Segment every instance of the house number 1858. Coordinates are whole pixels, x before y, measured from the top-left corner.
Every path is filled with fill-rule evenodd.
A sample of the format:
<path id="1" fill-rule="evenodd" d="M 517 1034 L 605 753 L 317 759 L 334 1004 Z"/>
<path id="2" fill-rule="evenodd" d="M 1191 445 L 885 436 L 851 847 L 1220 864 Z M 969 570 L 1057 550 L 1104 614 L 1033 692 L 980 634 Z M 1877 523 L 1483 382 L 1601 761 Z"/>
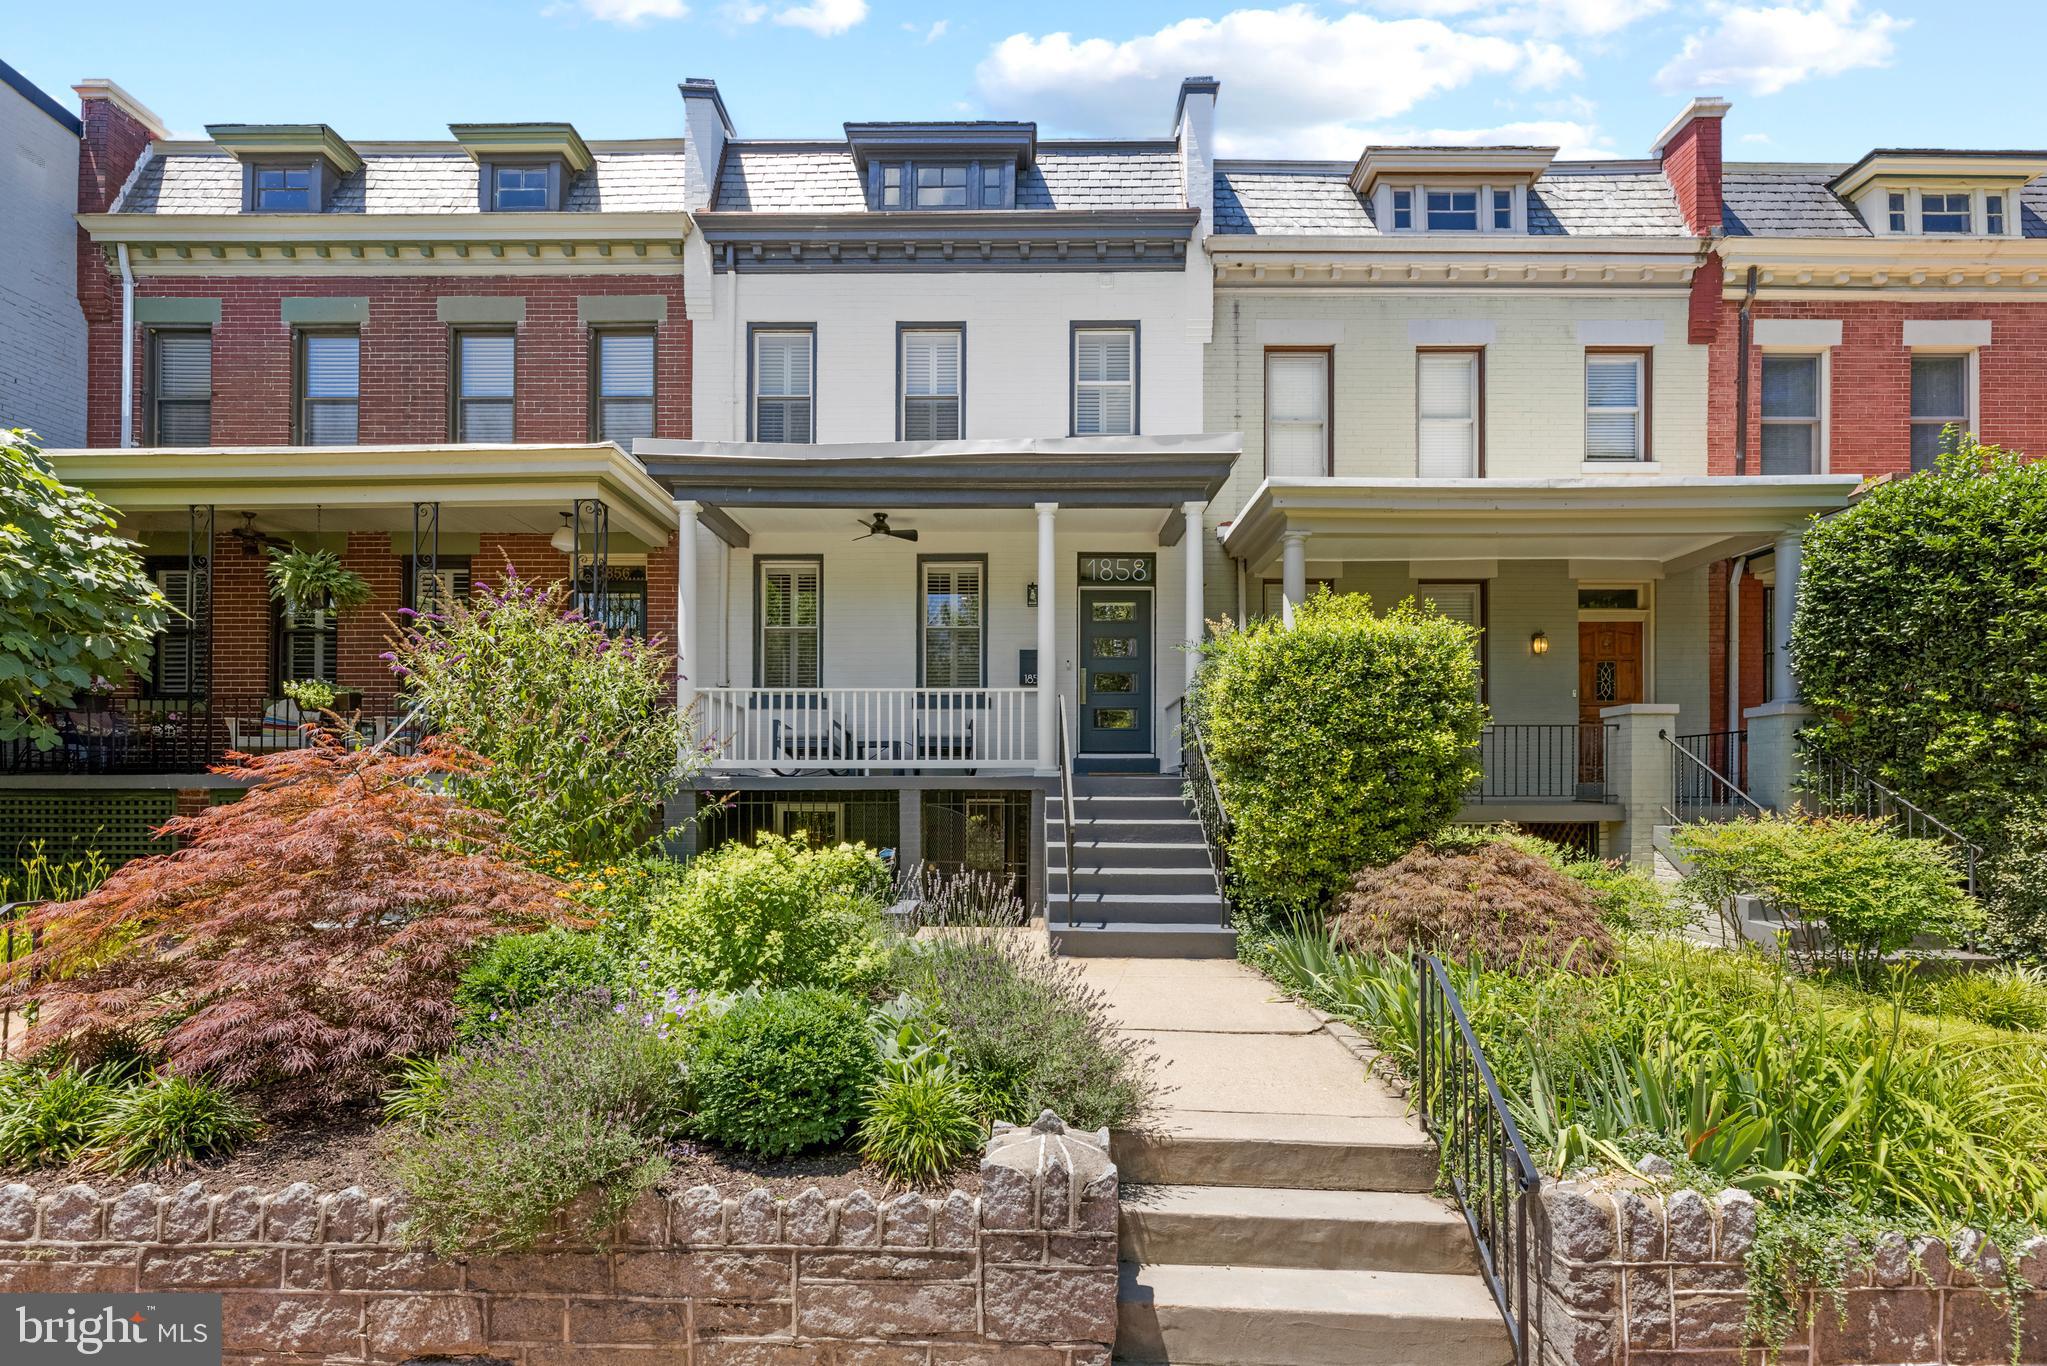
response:
<path id="1" fill-rule="evenodd" d="M 1082 583 L 1151 583 L 1155 573 L 1155 559 L 1149 555 L 1125 556 L 1089 556 L 1081 558 L 1081 576 Z"/>

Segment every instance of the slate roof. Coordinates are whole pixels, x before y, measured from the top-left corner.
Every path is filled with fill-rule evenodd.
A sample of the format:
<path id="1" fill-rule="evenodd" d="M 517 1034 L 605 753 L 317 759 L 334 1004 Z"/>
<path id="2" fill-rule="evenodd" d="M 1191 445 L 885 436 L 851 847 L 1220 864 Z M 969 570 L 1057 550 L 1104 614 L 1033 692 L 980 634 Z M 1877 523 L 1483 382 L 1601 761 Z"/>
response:
<path id="1" fill-rule="evenodd" d="M 363 170 L 336 181 L 327 206 L 328 213 L 431 214 L 478 213 L 478 169 L 466 152 L 447 152 L 365 153 Z M 680 151 L 595 152 L 593 170 L 571 178 L 563 207 L 568 212 L 682 212 L 683 157 Z M 223 154 L 174 152 L 150 159 L 116 211 L 139 214 L 232 214 L 241 212 L 242 165 Z"/>
<path id="2" fill-rule="evenodd" d="M 1138 210 L 1183 208 L 1177 150 L 1171 143 L 1039 143 L 1033 165 L 1021 174 L 1017 186 L 1017 208 L 1024 210 Z M 863 186 L 846 143 L 733 143 L 727 144 L 712 209 L 722 212 L 855 213 L 868 211 Z"/>
<path id="3" fill-rule="evenodd" d="M 1730 236 L 1867 237 L 1874 235 L 1860 217 L 1827 186 L 1848 167 L 1844 165 L 1804 165 L 1761 163 L 1729 163 L 1723 169 L 1723 231 Z M 2020 193 L 2021 231 L 2026 238 L 2047 238 L 2047 180 L 2028 183 Z"/>
<path id="4" fill-rule="evenodd" d="M 1220 163 L 1216 175 L 1216 232 L 1228 235 L 1379 235 L 1371 210 L 1349 187 L 1349 163 Z M 1658 170 L 1619 170 L 1557 165 L 1537 181 L 1529 200 L 1529 236 L 1685 236 L 1689 234 L 1667 181 Z"/>

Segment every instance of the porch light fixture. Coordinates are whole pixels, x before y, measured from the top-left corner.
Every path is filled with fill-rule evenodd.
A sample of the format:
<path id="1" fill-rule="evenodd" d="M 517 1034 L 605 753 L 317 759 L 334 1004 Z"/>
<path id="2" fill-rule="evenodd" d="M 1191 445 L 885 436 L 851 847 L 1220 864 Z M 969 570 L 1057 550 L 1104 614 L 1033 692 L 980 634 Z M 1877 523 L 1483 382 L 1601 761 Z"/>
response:
<path id="1" fill-rule="evenodd" d="M 1530 648 L 1533 655 L 1540 656 L 1546 654 L 1549 649 L 1549 640 L 1545 631 L 1538 629 L 1533 633 L 1530 643 Z"/>
<path id="2" fill-rule="evenodd" d="M 1027 608 L 1036 608 L 1038 604 L 1038 584 L 1034 581 L 1027 583 L 1026 588 Z"/>
<path id="3" fill-rule="evenodd" d="M 570 513 L 561 513 L 562 525 L 551 536 L 550 545 L 554 550 L 566 556 L 572 554 L 576 549 L 576 535 L 570 524 Z"/>

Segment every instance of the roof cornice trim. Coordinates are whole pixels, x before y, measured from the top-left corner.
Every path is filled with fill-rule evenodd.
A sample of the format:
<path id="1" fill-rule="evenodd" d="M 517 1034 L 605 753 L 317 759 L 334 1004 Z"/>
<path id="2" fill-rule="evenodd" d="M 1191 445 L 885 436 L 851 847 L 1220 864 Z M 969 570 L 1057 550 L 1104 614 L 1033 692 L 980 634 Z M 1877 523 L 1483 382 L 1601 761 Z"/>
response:
<path id="1" fill-rule="evenodd" d="M 111 213 L 77 215 L 77 220 L 95 242 L 155 243 L 184 246 L 259 244 L 501 243 L 660 240 L 678 240 L 689 235 L 691 220 L 683 211 L 649 211 L 624 213 L 576 212 L 397 214 L 167 214 Z"/>
<path id="2" fill-rule="evenodd" d="M 355 149 L 330 126 L 322 124 L 260 125 L 221 124 L 209 125 L 207 130 L 215 144 L 238 162 L 261 158 L 298 155 L 318 158 L 326 163 L 337 176 L 346 176 L 362 169 L 363 161 Z"/>

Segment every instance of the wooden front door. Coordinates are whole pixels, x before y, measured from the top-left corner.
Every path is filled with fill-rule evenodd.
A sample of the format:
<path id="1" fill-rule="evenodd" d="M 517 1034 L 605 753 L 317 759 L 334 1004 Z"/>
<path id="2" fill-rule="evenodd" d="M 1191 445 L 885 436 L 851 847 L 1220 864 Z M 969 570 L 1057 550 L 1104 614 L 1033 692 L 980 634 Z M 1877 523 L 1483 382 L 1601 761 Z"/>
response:
<path id="1" fill-rule="evenodd" d="M 1579 657 L 1580 761 L 1580 784 L 1602 783 L 1605 776 L 1605 735 L 1600 714 L 1603 708 L 1643 702 L 1643 623 L 1636 621 L 1593 621 L 1580 623 Z"/>

